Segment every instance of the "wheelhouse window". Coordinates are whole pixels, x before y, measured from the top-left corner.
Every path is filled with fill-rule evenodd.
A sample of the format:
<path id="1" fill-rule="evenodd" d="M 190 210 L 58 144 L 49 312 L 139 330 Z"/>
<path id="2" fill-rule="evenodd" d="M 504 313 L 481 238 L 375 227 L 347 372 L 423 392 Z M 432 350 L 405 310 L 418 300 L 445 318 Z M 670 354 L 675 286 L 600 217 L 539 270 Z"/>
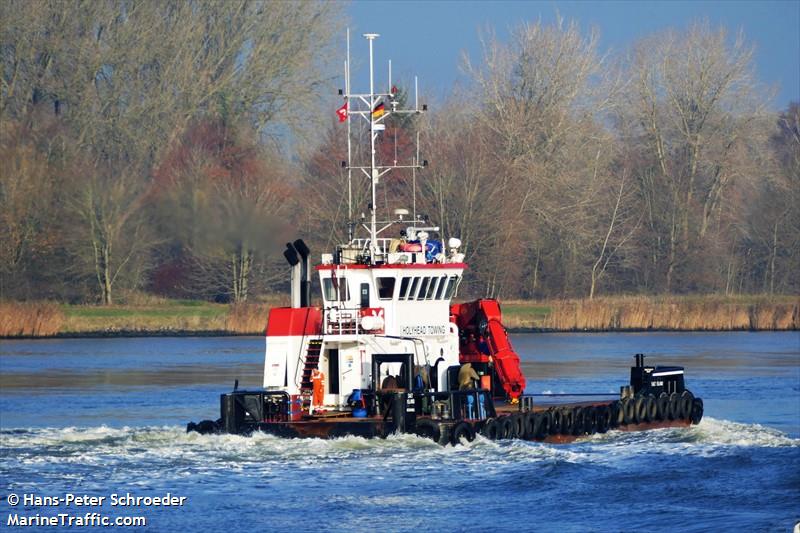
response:
<path id="1" fill-rule="evenodd" d="M 438 287 L 436 293 L 435 299 L 440 300 L 441 300 L 444 294 L 447 283 L 447 276 L 442 276 L 439 281 Z"/>
<path id="2" fill-rule="evenodd" d="M 393 298 L 394 293 L 395 281 L 395 277 L 377 277 L 378 298 L 382 300 L 389 300 Z"/>
<path id="3" fill-rule="evenodd" d="M 342 277 L 323 278 L 323 290 L 325 301 L 345 301 L 349 299 L 349 292 L 346 278 Z"/>
<path id="4" fill-rule="evenodd" d="M 425 300 L 430 300 L 434 297 L 436 290 L 437 285 L 439 280 L 438 277 L 432 277 L 425 296 Z"/>
<path id="5" fill-rule="evenodd" d="M 459 280 L 459 276 L 451 276 L 449 282 L 445 295 L 445 299 L 450 299 L 454 293 Z"/>
<path id="6" fill-rule="evenodd" d="M 430 277 L 424 277 L 420 285 L 419 292 L 418 297 L 417 295 L 417 300 L 421 300 L 425 299 L 426 292 L 428 288 L 430 280 Z"/>
<path id="7" fill-rule="evenodd" d="M 409 277 L 403 277 L 401 281 L 399 295 L 399 300 L 405 300 L 407 295 L 411 278 Z"/>
<path id="8" fill-rule="evenodd" d="M 418 277 L 414 277 L 408 294 L 407 297 L 408 300 L 412 300 L 415 299 L 417 293 L 417 289 L 419 284 L 420 278 Z"/>

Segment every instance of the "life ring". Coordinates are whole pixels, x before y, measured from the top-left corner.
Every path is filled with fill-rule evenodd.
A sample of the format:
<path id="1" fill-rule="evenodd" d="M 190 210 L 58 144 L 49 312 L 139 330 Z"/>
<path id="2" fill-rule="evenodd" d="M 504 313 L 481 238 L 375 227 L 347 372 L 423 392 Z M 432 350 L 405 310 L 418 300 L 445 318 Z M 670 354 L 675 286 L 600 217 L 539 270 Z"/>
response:
<path id="1" fill-rule="evenodd" d="M 667 415 L 670 420 L 675 420 L 680 418 L 680 399 L 679 395 L 675 392 L 670 394 L 668 400 L 668 404 Z"/>
<path id="2" fill-rule="evenodd" d="M 680 403 L 680 419 L 690 419 L 692 414 L 693 403 L 694 397 L 690 391 L 686 390 L 681 394 L 679 405 Z"/>
<path id="3" fill-rule="evenodd" d="M 584 407 L 579 407 L 574 409 L 574 417 L 572 430 L 572 434 L 578 436 L 582 435 L 586 433 L 585 429 L 586 419 L 586 411 Z"/>
<path id="4" fill-rule="evenodd" d="M 529 440 L 534 438 L 536 433 L 537 416 L 532 410 L 524 414 L 525 427 L 524 438 Z"/>
<path id="5" fill-rule="evenodd" d="M 656 400 L 657 416 L 656 414 L 658 420 L 667 420 L 668 418 L 669 396 L 665 392 L 661 392 Z"/>
<path id="6" fill-rule="evenodd" d="M 561 434 L 568 435 L 572 434 L 574 429 L 575 421 L 575 414 L 571 408 L 563 408 L 562 413 Z"/>
<path id="7" fill-rule="evenodd" d="M 535 413 L 534 426 L 534 438 L 539 439 L 545 438 L 550 432 L 552 420 L 552 414 L 549 410 L 543 412 Z"/>
<path id="8" fill-rule="evenodd" d="M 691 417 L 691 422 L 694 424 L 699 424 L 702 419 L 704 412 L 704 406 L 702 398 L 694 398 L 692 406 Z"/>
<path id="9" fill-rule="evenodd" d="M 526 433 L 526 422 L 524 414 L 520 413 L 516 413 L 511 416 L 511 420 L 514 425 L 514 429 L 515 437 L 520 438 L 524 438 Z"/>
<path id="10" fill-rule="evenodd" d="M 429 419 L 417 419 L 414 433 L 419 436 L 425 438 L 429 438 L 435 442 L 439 443 L 441 436 L 441 430 L 438 423 Z"/>
<path id="11" fill-rule="evenodd" d="M 631 399 L 627 399 L 622 401 L 622 408 L 624 420 L 624 424 L 628 425 L 637 423 L 636 412 L 636 403 Z"/>
<path id="12" fill-rule="evenodd" d="M 486 420 L 481 429 L 481 434 L 486 438 L 492 440 L 497 440 L 498 436 L 498 425 L 496 419 L 490 417 Z"/>
<path id="13" fill-rule="evenodd" d="M 470 442 L 474 441 L 475 437 L 475 432 L 472 426 L 467 422 L 462 420 L 456 423 L 453 427 L 451 433 L 451 444 L 454 446 L 461 444 L 461 439 L 463 438 Z"/>

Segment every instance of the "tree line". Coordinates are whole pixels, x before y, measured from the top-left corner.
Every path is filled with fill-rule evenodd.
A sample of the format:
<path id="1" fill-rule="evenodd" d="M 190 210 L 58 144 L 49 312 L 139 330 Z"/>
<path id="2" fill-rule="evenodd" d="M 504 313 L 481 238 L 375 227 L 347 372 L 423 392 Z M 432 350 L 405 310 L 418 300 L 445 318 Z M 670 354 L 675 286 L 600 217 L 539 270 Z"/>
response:
<path id="1" fill-rule="evenodd" d="M 282 243 L 302 235 L 316 254 L 347 238 L 347 191 L 345 128 L 334 119 L 344 21 L 336 5 L 323 2 L 9 2 L 0 3 L 2 71 L 0 109 L 0 298 L 115 303 L 137 293 L 238 302 L 287 288 Z M 582 32 L 575 22 L 520 24 L 505 42 L 486 32 L 481 57 L 463 60 L 470 81 L 420 119 L 395 121 L 390 117 L 379 144 L 379 160 L 411 160 L 417 133 L 429 165 L 423 172 L 388 175 L 382 184 L 379 209 L 412 206 L 440 225 L 444 237 L 459 236 L 470 266 L 461 295 L 510 298 L 585 297 L 613 293 L 797 293 L 800 286 L 800 109 L 796 102 L 778 113 L 772 109 L 769 91 L 755 76 L 751 45 L 742 37 L 702 22 L 645 37 L 620 54 L 603 54 L 596 34 Z M 358 210 L 366 209 L 368 183 L 357 177 L 351 190 Z"/>

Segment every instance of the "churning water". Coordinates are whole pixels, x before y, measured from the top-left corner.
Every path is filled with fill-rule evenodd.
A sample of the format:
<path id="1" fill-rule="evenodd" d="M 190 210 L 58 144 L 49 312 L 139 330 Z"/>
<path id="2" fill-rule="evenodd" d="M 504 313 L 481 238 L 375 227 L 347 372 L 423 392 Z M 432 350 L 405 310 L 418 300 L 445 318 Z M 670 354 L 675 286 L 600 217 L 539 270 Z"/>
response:
<path id="1" fill-rule="evenodd" d="M 244 386 L 258 386 L 264 339 L 219 338 L 4 341 L 0 349 L 0 492 L 0 519 L 6 527 L 9 514 L 22 515 L 99 512 L 110 517 L 142 515 L 148 519 L 143 531 L 295 530 L 352 531 L 376 530 L 557 531 L 703 531 L 708 530 L 789 531 L 800 518 L 800 336 L 796 333 L 654 334 L 515 334 L 512 339 L 522 357 L 531 392 L 615 392 L 626 380 L 633 353 L 643 352 L 659 363 L 687 366 L 687 386 L 705 400 L 706 416 L 698 427 L 634 433 L 612 432 L 568 445 L 478 439 L 465 447 L 443 447 L 408 434 L 370 441 L 352 437 L 334 440 L 285 440 L 261 434 L 250 437 L 185 434 L 185 421 L 218 417 L 218 396 L 238 376 Z M 102 506 L 81 508 L 10 506 L 5 497 L 10 493 L 62 496 L 68 493 L 107 497 Z M 183 507 L 111 506 L 110 494 L 141 496 L 185 496 Z"/>

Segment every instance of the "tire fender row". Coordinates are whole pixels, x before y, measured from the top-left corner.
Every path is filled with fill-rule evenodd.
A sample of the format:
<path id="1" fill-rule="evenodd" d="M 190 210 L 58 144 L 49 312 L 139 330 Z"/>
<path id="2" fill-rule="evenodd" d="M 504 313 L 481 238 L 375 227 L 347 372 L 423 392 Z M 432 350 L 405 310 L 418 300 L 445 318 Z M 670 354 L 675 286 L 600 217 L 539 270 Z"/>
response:
<path id="1" fill-rule="evenodd" d="M 591 406 L 570 406 L 552 407 L 546 410 L 521 412 L 504 415 L 475 422 L 460 420 L 447 424 L 427 419 L 417 420 L 416 434 L 430 439 L 443 445 L 470 442 L 479 434 L 490 440 L 524 439 L 529 440 L 543 440 L 549 436 L 561 435 L 570 436 L 581 436 L 605 433 L 609 430 L 624 426 L 663 421 L 686 421 L 697 425 L 703 417 L 703 401 L 687 390 L 682 393 L 662 394 L 657 397 L 650 395 L 614 401 L 607 405 Z"/>

